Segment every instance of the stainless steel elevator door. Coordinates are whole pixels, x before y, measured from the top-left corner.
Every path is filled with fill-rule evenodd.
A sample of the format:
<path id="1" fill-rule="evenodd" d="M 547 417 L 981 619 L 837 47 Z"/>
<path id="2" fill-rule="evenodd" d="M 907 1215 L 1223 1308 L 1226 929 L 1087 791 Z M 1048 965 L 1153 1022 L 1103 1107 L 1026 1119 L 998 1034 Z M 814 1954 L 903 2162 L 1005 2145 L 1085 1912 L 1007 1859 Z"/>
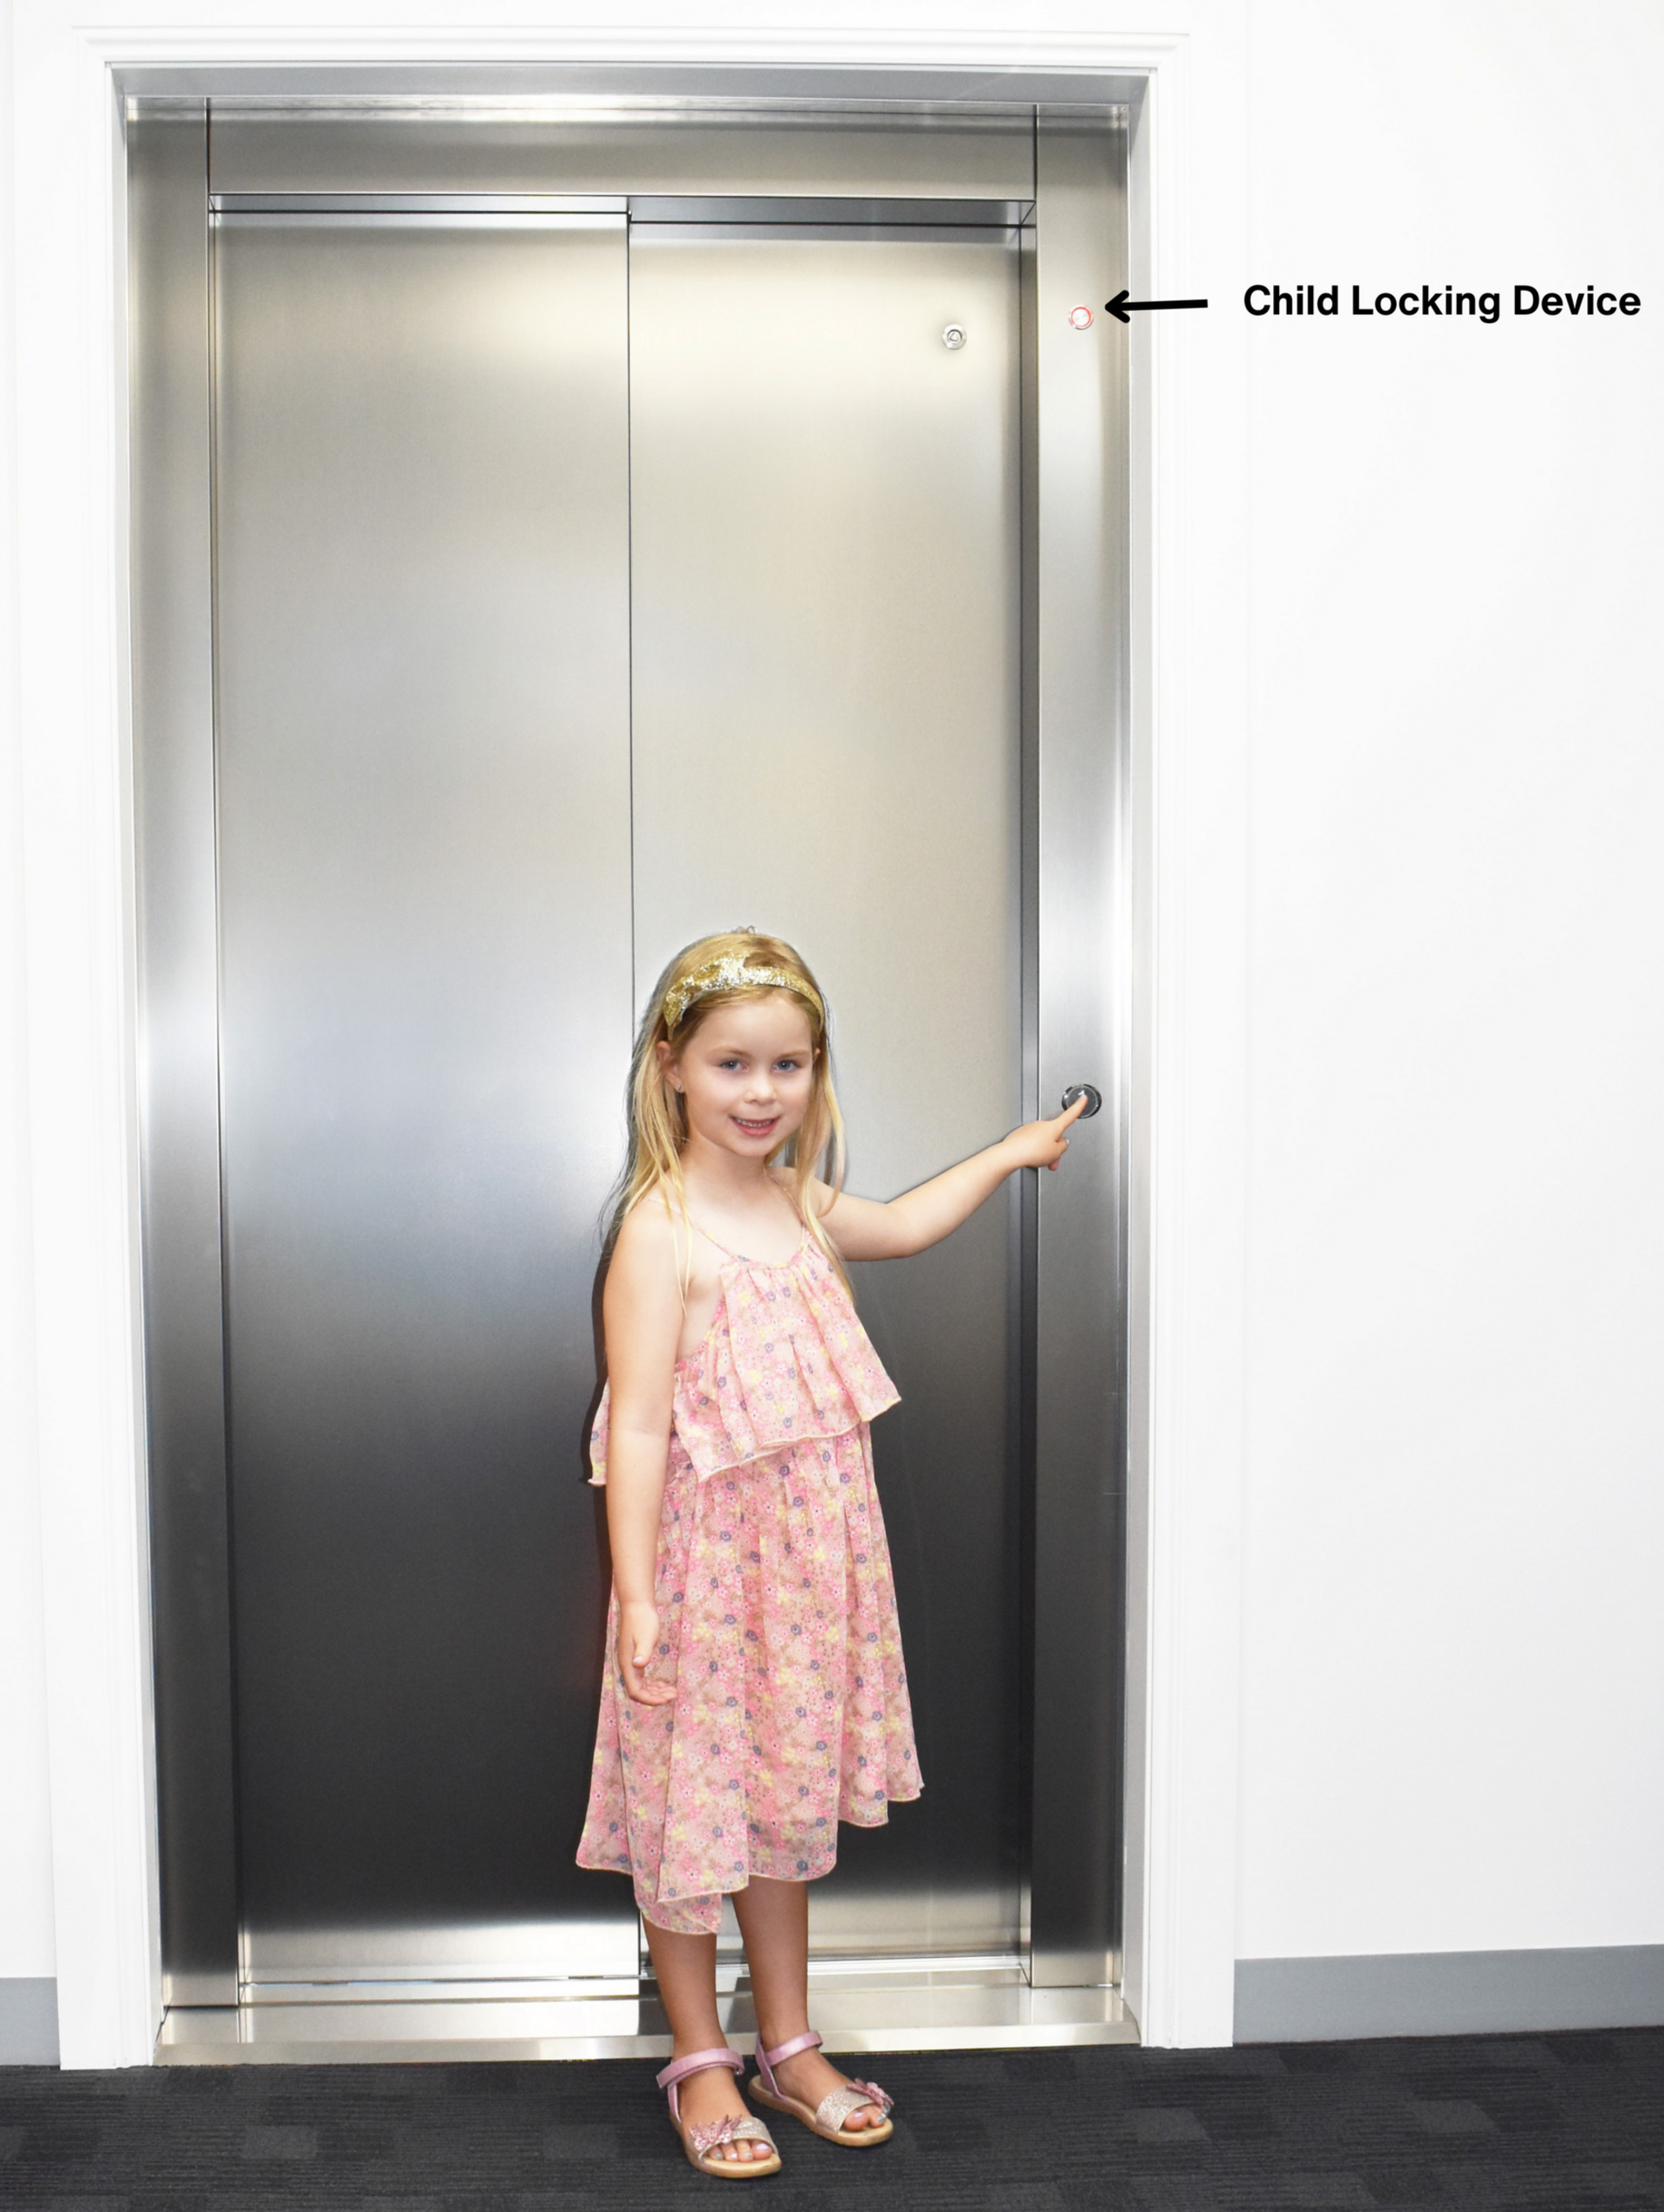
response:
<path id="1" fill-rule="evenodd" d="M 851 1132 L 851 1189 L 887 1197 L 998 1137 L 1021 1118 L 1021 801 L 1019 276 L 1013 235 L 758 231 L 634 224 L 631 235 L 633 671 L 637 1003 L 678 947 L 710 929 L 753 923 L 795 941 L 829 989 L 839 1086 Z M 837 1871 L 811 1891 L 811 1939 L 821 1954 L 1015 1953 L 1021 1942 L 1024 1550 L 1017 1407 L 1017 1215 L 1014 1189 L 930 1255 L 858 1271 L 858 1297 L 903 1399 L 874 1430 L 926 1789 L 880 1831 L 841 1830 Z"/>
<path id="2" fill-rule="evenodd" d="M 829 983 L 857 1190 L 895 1191 L 1087 1079 L 1106 1099 L 1058 1178 L 1025 1177 L 940 1250 L 861 1275 L 857 1293 L 906 1398 L 874 1430 L 928 1788 L 881 1833 L 844 1831 L 839 1869 L 811 1893 L 822 2027 L 838 2041 L 1103 2026 L 1118 1962 L 1130 1011 L 1127 333 L 1070 311 L 1128 282 L 1125 115 L 1109 106 L 849 115 L 655 103 L 614 130 L 569 119 L 229 109 L 128 103 L 134 775 L 144 1294 L 165 1990 L 172 2008 L 250 2002 L 237 2046 L 393 2033 L 407 2054 L 652 2048 L 628 1883 L 574 1866 L 595 1719 L 607 1571 L 600 1498 L 582 1487 L 600 1206 L 623 1150 L 621 1085 L 633 1016 L 665 957 L 713 924 L 766 921 L 800 940 Z M 412 1979 L 517 2001 L 478 2006 L 297 2001 L 296 1982 Z M 941 1963 L 999 1953 L 943 1991 Z"/>
<path id="3" fill-rule="evenodd" d="M 597 1213 L 619 1159 L 630 992 L 626 244 L 622 223 L 339 217 L 224 222 L 216 238 L 215 493 L 224 1206 L 244 1969 L 257 1983 L 337 1973 L 633 1974 L 636 1925 L 627 1893 L 573 1866 L 586 1792 L 605 1585 L 594 1493 L 582 1487 L 581 1443 L 595 1377 L 590 1309 Z"/>

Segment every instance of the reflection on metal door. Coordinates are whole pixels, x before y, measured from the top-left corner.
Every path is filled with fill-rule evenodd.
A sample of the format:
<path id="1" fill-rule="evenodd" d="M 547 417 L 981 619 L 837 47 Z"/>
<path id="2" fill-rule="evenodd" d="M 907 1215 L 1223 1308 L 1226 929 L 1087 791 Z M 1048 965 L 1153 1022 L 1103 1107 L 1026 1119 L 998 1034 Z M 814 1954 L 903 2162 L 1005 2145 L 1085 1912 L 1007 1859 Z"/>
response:
<path id="1" fill-rule="evenodd" d="M 659 165 L 654 198 L 482 198 L 493 140 L 465 133 L 472 191 L 437 189 L 464 157 L 439 132 L 430 191 L 414 199 L 409 138 L 247 134 L 257 190 L 201 204 L 201 122 L 137 126 L 136 674 L 146 1034 L 146 1216 L 167 1962 L 175 2003 L 399 1984 L 634 1990 L 637 1925 L 626 1883 L 574 1867 L 598 1686 L 605 1550 L 579 1454 L 597 1378 L 592 1307 L 597 1220 L 622 1147 L 621 1087 L 633 1021 L 666 959 L 705 930 L 751 922 L 797 940 L 829 985 L 857 1190 L 897 1192 L 1090 1076 L 1116 1106 L 1085 1144 L 1067 1218 L 1015 1185 L 937 1252 L 859 1273 L 858 1293 L 904 1403 L 874 1430 L 927 1791 L 878 1833 L 843 1832 L 837 1871 L 812 1892 L 814 1946 L 825 1960 L 980 1962 L 1041 1982 L 1102 1983 L 1115 1972 L 1121 1270 L 1119 1008 L 1064 940 L 1114 912 L 1121 633 L 1069 652 L 1044 626 L 1047 559 L 1087 613 L 1104 594 L 1115 379 L 1051 308 L 1119 274 L 1102 231 L 1113 133 L 1038 134 L 1058 251 L 1036 266 L 1033 118 L 1005 145 L 965 138 L 968 164 L 1028 163 L 1011 201 L 874 197 L 872 163 L 909 140 L 861 142 L 859 222 L 822 197 L 855 139 L 769 141 L 814 203 L 690 198 L 660 131 L 565 158 Z M 1084 1664 L 1060 1602 L 1072 1574 L 1109 1600 Z M 1064 1683 L 1095 1747 L 1089 1779 L 1045 1717 Z M 1050 1299 L 1074 1364 L 1063 1373 L 1034 1333 Z M 1084 423 L 1095 473 L 1082 494 L 1063 457 Z M 1038 515 L 1049 468 L 1074 538 Z M 1037 1852 L 1038 1819 L 1072 1835 Z"/>
<path id="2" fill-rule="evenodd" d="M 802 945 L 829 990 L 855 1189 L 890 1197 L 998 1135 L 1022 1117 L 1019 251 L 1012 232 L 877 236 L 638 224 L 631 235 L 632 524 L 637 1001 L 678 947 L 705 931 L 753 920 Z M 926 1790 L 879 1832 L 842 1831 L 837 1871 L 810 1891 L 813 1938 L 821 1951 L 1016 1954 L 1020 1933 L 1023 1552 L 1015 1332 L 1017 1209 L 1004 1194 L 940 1249 L 912 1261 L 858 1269 L 857 1293 L 903 1403 L 874 1428 Z M 968 342 L 952 350 L 941 334 L 957 322 Z"/>
<path id="3" fill-rule="evenodd" d="M 634 1970 L 629 1902 L 570 1865 L 598 1622 L 594 1521 L 575 1442 L 595 1383 L 589 1308 L 596 1194 L 612 1171 L 618 1072 L 629 1047 L 629 869 L 625 233 L 623 222 L 268 216 L 226 224 L 216 241 L 216 478 L 223 1153 L 243 1949 L 249 1980 L 307 1982 L 321 1972 L 575 1974 Z"/>

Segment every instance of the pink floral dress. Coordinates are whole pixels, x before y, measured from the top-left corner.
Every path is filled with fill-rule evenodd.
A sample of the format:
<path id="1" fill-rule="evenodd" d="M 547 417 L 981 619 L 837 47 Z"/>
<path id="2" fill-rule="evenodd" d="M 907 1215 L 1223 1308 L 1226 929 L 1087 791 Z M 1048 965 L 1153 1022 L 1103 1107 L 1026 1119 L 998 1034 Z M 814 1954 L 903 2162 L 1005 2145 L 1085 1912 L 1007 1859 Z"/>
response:
<path id="1" fill-rule="evenodd" d="M 676 1684 L 674 1703 L 653 1707 L 630 1701 L 616 1666 L 617 1598 L 613 1596 L 588 1814 L 577 1855 L 581 1866 L 629 1873 L 644 1916 L 672 1932 L 715 1931 L 723 1893 L 743 1889 L 751 1878 L 812 1880 L 833 1868 L 839 1820 L 869 1827 L 885 1823 L 889 1804 L 921 1792 L 887 1547 L 874 1479 L 868 1423 L 898 1399 L 835 1268 L 807 1234 L 792 1260 L 771 1266 L 726 1253 L 716 1313 L 703 1345 L 677 1365 L 669 1462 L 658 1538 L 655 1594 L 662 1638 L 649 1675 Z M 604 1393 L 590 1445 L 595 1482 L 605 1482 L 608 1398 Z"/>

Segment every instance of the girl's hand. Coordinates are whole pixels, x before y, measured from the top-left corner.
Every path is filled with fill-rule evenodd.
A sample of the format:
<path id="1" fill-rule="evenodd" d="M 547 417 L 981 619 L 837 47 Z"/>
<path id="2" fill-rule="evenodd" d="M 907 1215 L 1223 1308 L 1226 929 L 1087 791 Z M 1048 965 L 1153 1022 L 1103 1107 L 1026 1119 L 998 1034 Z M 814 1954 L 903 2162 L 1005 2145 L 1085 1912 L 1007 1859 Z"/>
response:
<path id="1" fill-rule="evenodd" d="M 1083 1112 L 1088 1100 L 1083 1096 L 1058 1116 L 1023 1125 L 1005 1138 L 1005 1146 L 1015 1154 L 1015 1165 L 1044 1168 L 1054 1172 L 1069 1145 L 1065 1132 Z"/>
<path id="2" fill-rule="evenodd" d="M 657 1653 L 660 1632 L 659 1615 L 654 1606 L 645 1600 L 620 1605 L 617 1644 L 618 1665 L 631 1701 L 655 1706 L 673 1701 L 675 1691 L 672 1683 L 647 1680 L 645 1671 Z"/>

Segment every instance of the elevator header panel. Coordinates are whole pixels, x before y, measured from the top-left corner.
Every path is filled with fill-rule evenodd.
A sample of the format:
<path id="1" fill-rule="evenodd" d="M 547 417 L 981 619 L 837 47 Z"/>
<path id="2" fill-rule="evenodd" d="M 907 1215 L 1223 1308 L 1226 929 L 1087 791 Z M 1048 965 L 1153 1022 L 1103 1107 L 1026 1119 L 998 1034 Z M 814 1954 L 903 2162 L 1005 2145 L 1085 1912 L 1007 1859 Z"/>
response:
<path id="1" fill-rule="evenodd" d="M 215 194 L 289 193 L 691 194 L 986 201 L 1032 199 L 1035 168 L 1033 109 L 991 110 L 971 115 L 738 107 L 716 113 L 667 103 L 651 108 L 582 108 L 511 117 L 495 110 L 405 114 L 227 107 L 214 103 L 210 114 L 210 188 Z"/>

